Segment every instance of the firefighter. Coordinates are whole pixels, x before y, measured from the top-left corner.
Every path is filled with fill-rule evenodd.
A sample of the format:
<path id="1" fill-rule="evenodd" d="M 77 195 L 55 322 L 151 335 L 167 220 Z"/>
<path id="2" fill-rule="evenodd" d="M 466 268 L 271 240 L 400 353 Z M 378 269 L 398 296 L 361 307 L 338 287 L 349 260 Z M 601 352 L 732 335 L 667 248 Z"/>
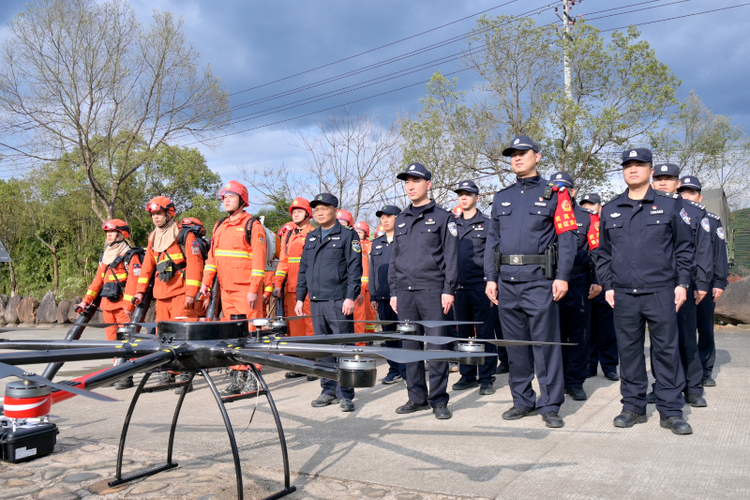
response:
<path id="1" fill-rule="evenodd" d="M 215 224 L 212 236 L 212 243 L 204 270 L 203 281 L 200 290 L 204 297 L 210 297 L 214 277 L 218 276 L 223 321 L 229 320 L 232 315 L 244 314 L 250 320 L 265 317 L 262 299 L 267 256 L 266 233 L 261 223 L 253 220 L 252 216 L 243 209 L 248 206 L 248 192 L 246 187 L 237 181 L 231 181 L 218 192 L 228 216 Z M 231 395 L 254 391 L 257 386 L 255 377 L 248 377 L 246 365 L 234 365 L 232 369 L 232 383 L 222 391 L 222 395 Z"/>
<path id="2" fill-rule="evenodd" d="M 102 228 L 106 235 L 106 243 L 94 279 L 82 301 L 76 306 L 76 310 L 80 313 L 93 302 L 96 297 L 101 294 L 103 300 L 100 305 L 105 323 L 129 322 L 134 308 L 132 300 L 136 287 L 138 277 L 141 271 L 141 259 L 125 240 L 130 237 L 130 228 L 125 222 L 119 219 L 113 219 L 105 222 Z M 133 376 L 118 380 L 115 384 L 115 388 L 119 390 L 133 387 Z M 116 340 L 116 334 L 117 326 L 108 326 L 105 330 L 107 340 Z"/>
<path id="3" fill-rule="evenodd" d="M 362 251 L 362 268 L 361 291 L 355 302 L 354 319 L 360 321 L 371 320 L 375 320 L 376 312 L 371 305 L 371 300 L 369 292 L 369 265 L 372 243 L 369 239 L 370 231 L 369 225 L 363 221 L 359 221 L 353 226 L 360 239 Z M 375 330 L 375 325 L 368 323 L 355 323 L 355 333 L 365 333 L 372 334 Z"/>
<path id="4" fill-rule="evenodd" d="M 155 317 L 156 322 L 178 319 L 197 320 L 196 299 L 201 282 L 204 262 L 200 247 L 195 235 L 191 231 L 186 236 L 184 248 L 179 247 L 178 236 L 181 228 L 175 219 L 176 210 L 172 201 L 166 196 L 156 196 L 147 203 L 146 210 L 151 216 L 155 229 L 149 236 L 141 273 L 137 285 L 137 292 L 133 299 L 136 304 L 141 302 L 151 279 L 155 275 L 153 296 L 156 300 Z M 174 382 L 174 374 L 163 371 L 158 384 L 164 385 Z M 178 382 L 187 381 L 187 375 L 180 375 Z"/>

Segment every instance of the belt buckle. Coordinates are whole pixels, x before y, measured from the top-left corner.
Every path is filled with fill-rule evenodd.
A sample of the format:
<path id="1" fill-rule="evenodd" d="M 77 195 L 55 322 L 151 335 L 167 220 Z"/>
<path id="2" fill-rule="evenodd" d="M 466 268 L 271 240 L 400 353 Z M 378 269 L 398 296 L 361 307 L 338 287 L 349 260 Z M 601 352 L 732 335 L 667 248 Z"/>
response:
<path id="1" fill-rule="evenodd" d="M 513 265 L 523 265 L 523 255 L 510 255 L 510 264 Z"/>

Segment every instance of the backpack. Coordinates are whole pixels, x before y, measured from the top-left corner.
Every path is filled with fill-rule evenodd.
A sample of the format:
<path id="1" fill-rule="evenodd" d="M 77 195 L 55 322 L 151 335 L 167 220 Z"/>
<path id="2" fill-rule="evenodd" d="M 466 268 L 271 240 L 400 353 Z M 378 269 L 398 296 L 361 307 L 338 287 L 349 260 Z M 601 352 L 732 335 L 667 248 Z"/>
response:
<path id="1" fill-rule="evenodd" d="M 265 241 L 267 254 L 266 263 L 266 271 L 271 271 L 275 270 L 278 259 L 279 246 L 277 243 L 278 236 L 264 225 L 261 219 L 252 216 L 245 226 L 245 238 L 248 245 L 252 247 L 252 225 L 256 222 L 258 222 L 266 233 Z M 214 227 L 214 235 L 216 230 L 228 217 L 224 217 L 218 221 Z"/>
<path id="2" fill-rule="evenodd" d="M 210 242 L 200 233 L 202 229 L 195 226 L 183 226 L 180 230 L 177 237 L 177 242 L 184 256 L 186 253 L 186 249 L 185 247 L 188 234 L 192 232 L 199 247 L 204 262 L 207 258 L 210 247 Z M 205 229 L 201 232 L 205 233 Z"/>

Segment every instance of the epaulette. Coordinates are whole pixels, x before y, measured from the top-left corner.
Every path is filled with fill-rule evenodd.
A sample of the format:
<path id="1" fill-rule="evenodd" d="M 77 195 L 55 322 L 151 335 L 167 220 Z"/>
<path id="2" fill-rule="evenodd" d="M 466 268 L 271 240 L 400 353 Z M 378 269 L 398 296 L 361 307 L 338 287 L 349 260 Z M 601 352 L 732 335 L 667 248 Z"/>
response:
<path id="1" fill-rule="evenodd" d="M 705 210 L 705 205 L 689 200 L 684 200 L 688 203 L 703 210 Z"/>
<path id="2" fill-rule="evenodd" d="M 505 187 L 504 187 L 497 191 L 497 193 L 507 190 L 515 186 L 516 184 L 517 183 L 513 183 L 509 185 Z"/>
<path id="3" fill-rule="evenodd" d="M 706 214 L 707 216 L 716 220 L 721 220 L 721 218 L 717 215 L 710 212 L 706 212 Z"/>
<path id="4" fill-rule="evenodd" d="M 436 203 L 435 206 L 435 208 L 440 209 L 448 213 L 450 213 L 452 214 L 451 210 L 447 209 L 445 206 Z"/>
<path id="5" fill-rule="evenodd" d="M 599 213 L 595 211 L 581 206 L 577 207 L 579 208 L 583 211 L 590 214 L 597 214 Z"/>
<path id="6" fill-rule="evenodd" d="M 355 230 L 351 227 L 342 225 L 342 227 L 351 231 Z"/>
<path id="7" fill-rule="evenodd" d="M 681 197 L 677 194 L 674 194 L 665 192 L 658 190 L 654 190 L 655 194 L 665 197 L 674 199 L 678 199 Z"/>
<path id="8" fill-rule="evenodd" d="M 604 206 L 617 200 L 620 196 L 620 194 L 618 194 L 616 195 L 602 204 L 602 206 Z"/>

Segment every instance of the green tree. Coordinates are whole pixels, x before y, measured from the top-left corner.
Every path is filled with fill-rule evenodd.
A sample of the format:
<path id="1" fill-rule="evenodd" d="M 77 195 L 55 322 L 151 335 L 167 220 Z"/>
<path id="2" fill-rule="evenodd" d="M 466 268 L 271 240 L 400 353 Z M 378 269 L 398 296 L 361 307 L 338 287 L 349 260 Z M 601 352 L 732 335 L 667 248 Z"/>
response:
<path id="1" fill-rule="evenodd" d="M 115 217 L 121 187 L 141 168 L 152 160 L 162 145 L 182 139 L 209 141 L 226 125 L 230 115 L 228 95 L 209 66 L 200 67 L 199 54 L 187 41 L 182 30 L 183 22 L 167 12 L 155 11 L 151 25 L 142 25 L 131 7 L 123 0 L 41 0 L 30 5 L 10 22 L 0 55 L 0 144 L 14 152 L 5 161 L 19 160 L 28 163 L 57 162 L 61 157 L 83 169 L 90 192 L 91 207 L 101 221 Z"/>
<path id="2" fill-rule="evenodd" d="M 9 277 L 7 291 L 11 296 L 16 294 L 18 285 L 17 278 L 16 262 L 21 253 L 20 248 L 23 242 L 28 235 L 28 225 L 24 217 L 23 186 L 19 180 L 12 178 L 7 181 L 0 179 L 0 214 L 0 239 L 13 260 L 8 266 L 9 272 Z"/>

